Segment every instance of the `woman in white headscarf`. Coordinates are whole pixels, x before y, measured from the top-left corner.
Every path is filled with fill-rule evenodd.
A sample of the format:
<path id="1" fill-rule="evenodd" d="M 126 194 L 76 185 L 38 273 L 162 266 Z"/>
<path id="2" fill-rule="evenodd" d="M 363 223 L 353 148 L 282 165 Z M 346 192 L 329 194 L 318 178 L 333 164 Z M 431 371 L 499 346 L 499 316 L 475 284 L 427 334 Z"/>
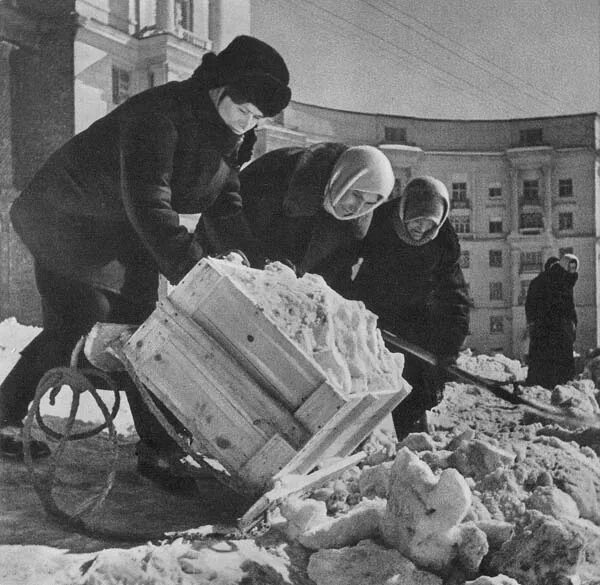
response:
<path id="1" fill-rule="evenodd" d="M 390 162 L 384 154 L 373 146 L 349 146 L 339 143 L 319 143 L 307 148 L 297 147 L 282 148 L 269 152 L 257 159 L 241 171 L 240 178 L 244 224 L 233 230 L 230 222 L 240 218 L 205 218 L 205 226 L 216 253 L 237 247 L 246 254 L 254 267 L 262 267 L 267 260 L 279 260 L 293 265 L 298 273 L 310 272 L 321 275 L 333 289 L 338 288 L 339 278 L 356 262 L 357 244 L 365 237 L 372 218 L 373 211 L 387 200 L 394 186 L 394 175 Z M 226 236 L 235 233 L 235 238 Z"/>

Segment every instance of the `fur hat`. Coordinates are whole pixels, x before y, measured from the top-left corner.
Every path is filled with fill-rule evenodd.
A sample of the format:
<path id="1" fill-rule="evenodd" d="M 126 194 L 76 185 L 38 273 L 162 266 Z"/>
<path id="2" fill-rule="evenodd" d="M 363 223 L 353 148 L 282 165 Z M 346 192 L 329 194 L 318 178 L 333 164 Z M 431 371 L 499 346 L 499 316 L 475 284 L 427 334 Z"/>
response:
<path id="1" fill-rule="evenodd" d="M 210 88 L 227 86 L 231 87 L 246 100 L 255 105 L 266 117 L 274 116 L 283 110 L 288 104 L 291 98 L 291 91 L 288 86 L 289 82 L 289 71 L 281 55 L 272 47 L 259 39 L 244 34 L 233 39 L 230 44 L 218 54 L 208 53 L 203 56 L 202 63 L 194 72 L 192 79 L 200 81 Z"/>
<path id="2" fill-rule="evenodd" d="M 342 153 L 335 163 L 325 190 L 325 198 L 322 204 L 326 211 L 338 219 L 352 219 L 369 213 L 387 200 L 393 188 L 395 181 L 393 170 L 389 159 L 377 147 L 366 145 L 350 147 Z M 340 217 L 336 214 L 335 206 L 349 190 L 356 190 L 380 195 L 381 199 L 375 205 L 371 205 L 365 208 L 358 214 L 347 217 Z"/>

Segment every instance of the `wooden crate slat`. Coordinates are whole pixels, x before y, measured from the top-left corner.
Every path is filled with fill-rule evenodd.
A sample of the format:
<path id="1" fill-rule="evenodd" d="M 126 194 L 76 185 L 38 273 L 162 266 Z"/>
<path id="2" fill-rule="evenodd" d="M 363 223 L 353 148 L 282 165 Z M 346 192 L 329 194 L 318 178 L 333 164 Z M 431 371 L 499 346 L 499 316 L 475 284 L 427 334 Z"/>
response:
<path id="1" fill-rule="evenodd" d="M 237 408 L 213 381 L 196 368 L 196 362 L 204 357 L 181 342 L 182 335 L 171 322 L 161 318 L 156 328 L 148 328 L 150 343 L 144 343 L 136 355 L 130 352 L 125 353 L 140 379 L 190 431 L 195 439 L 214 457 L 226 467 L 236 470 L 258 451 L 268 439 L 266 433 L 254 425 L 246 413 Z"/>
<path id="2" fill-rule="evenodd" d="M 276 434 L 271 437 L 267 442 L 239 471 L 239 476 L 252 487 L 258 489 L 263 490 L 270 487 L 272 477 L 282 469 L 293 459 L 297 452 L 280 435 Z"/>
<path id="3" fill-rule="evenodd" d="M 216 371 L 211 371 L 214 384 L 222 386 L 225 393 L 252 421 L 254 425 L 264 430 L 268 436 L 279 433 L 295 448 L 300 448 L 309 440 L 311 433 L 287 410 L 286 405 L 264 391 L 261 386 L 220 343 L 187 316 L 181 313 L 167 299 L 160 304 L 159 310 L 170 317 L 176 323 L 194 340 L 199 334 L 210 343 L 212 353 L 220 355 L 217 364 L 223 363 L 224 367 L 220 374 Z M 197 367 L 202 367 L 200 362 Z M 232 379 L 227 378 L 228 374 Z"/>
<path id="4" fill-rule="evenodd" d="M 192 319 L 206 329 L 256 377 L 264 388 L 278 392 L 293 412 L 306 398 L 327 379 L 322 369 L 278 328 L 228 276 L 220 273 L 216 264 L 209 259 L 197 265 L 171 293 L 168 298 L 179 310 L 190 315 Z"/>
<path id="5" fill-rule="evenodd" d="M 352 452 L 377 426 L 393 408 L 399 404 L 408 393 L 408 388 L 397 391 L 391 391 L 374 394 L 364 394 L 354 398 L 341 408 L 337 413 L 322 429 L 318 431 L 286 467 L 279 473 L 277 477 L 289 474 L 302 474 L 310 472 L 318 462 L 333 457 L 345 456 Z"/>
<path id="6" fill-rule="evenodd" d="M 324 382 L 294 413 L 294 417 L 299 421 L 314 434 L 326 425 L 348 401 L 348 398 L 335 389 L 329 382 Z"/>

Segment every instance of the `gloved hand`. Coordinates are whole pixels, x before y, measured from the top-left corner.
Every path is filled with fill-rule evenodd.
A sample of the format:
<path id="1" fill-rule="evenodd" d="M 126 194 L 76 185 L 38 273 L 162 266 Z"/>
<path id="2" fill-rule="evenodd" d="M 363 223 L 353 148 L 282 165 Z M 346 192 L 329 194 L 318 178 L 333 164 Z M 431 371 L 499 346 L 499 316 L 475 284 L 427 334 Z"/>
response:
<path id="1" fill-rule="evenodd" d="M 250 267 L 250 263 L 248 259 L 244 253 L 240 250 L 236 249 L 232 249 L 219 255 L 215 256 L 215 258 L 220 259 L 226 259 L 236 261 L 236 260 L 240 262 L 245 266 Z"/>

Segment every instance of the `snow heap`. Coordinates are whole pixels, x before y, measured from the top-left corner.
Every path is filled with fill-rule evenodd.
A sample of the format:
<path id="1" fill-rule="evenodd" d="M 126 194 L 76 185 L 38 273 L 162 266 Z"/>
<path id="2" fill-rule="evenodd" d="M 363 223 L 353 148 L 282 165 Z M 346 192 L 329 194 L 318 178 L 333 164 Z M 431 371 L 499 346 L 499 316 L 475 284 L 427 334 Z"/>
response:
<path id="1" fill-rule="evenodd" d="M 347 300 L 330 288 L 320 276 L 312 274 L 297 278 L 293 270 L 279 262 L 271 263 L 263 270 L 257 270 L 229 261 L 222 261 L 220 267 L 264 313 L 274 323 L 325 371 L 331 383 L 345 394 L 399 389 L 406 384 L 402 377 L 404 358 L 402 354 L 392 353 L 385 347 L 381 334 L 377 327 L 377 316 L 366 309 L 362 302 Z"/>
<path id="2" fill-rule="evenodd" d="M 467 371 L 494 381 L 505 382 L 521 381 L 525 379 L 527 368 L 522 366 L 519 361 L 508 358 L 501 354 L 496 354 L 492 356 L 483 354 L 475 355 L 469 348 L 460 354 L 456 362 L 458 366 Z"/>

